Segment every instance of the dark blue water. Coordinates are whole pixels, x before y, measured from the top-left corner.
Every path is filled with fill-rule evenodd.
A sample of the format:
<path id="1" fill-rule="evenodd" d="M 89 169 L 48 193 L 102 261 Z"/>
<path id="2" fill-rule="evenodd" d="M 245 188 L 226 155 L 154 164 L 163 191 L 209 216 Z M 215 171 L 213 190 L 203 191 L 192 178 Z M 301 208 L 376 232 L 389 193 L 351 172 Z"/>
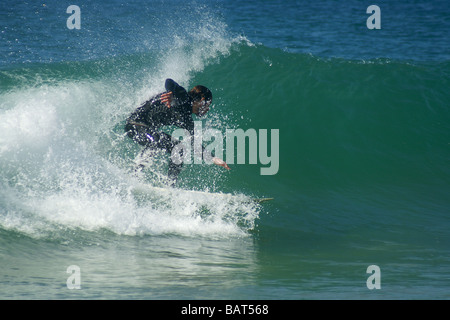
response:
<path id="1" fill-rule="evenodd" d="M 223 4 L 225 8 L 224 16 L 231 30 L 243 34 L 256 43 L 261 43 L 266 46 L 279 48 L 292 52 L 308 53 L 323 57 L 338 57 L 350 59 L 365 59 L 386 58 L 404 60 L 448 60 L 450 54 L 448 44 L 450 37 L 449 6 L 447 1 L 379 1 L 375 3 L 368 1 L 347 1 L 343 4 L 332 1 L 315 1 L 313 2 L 300 1 L 268 1 L 261 5 L 259 1 L 240 1 Z M 377 5 L 380 9 L 380 29 L 368 29 L 366 23 L 371 14 L 365 12 L 370 5 Z"/>

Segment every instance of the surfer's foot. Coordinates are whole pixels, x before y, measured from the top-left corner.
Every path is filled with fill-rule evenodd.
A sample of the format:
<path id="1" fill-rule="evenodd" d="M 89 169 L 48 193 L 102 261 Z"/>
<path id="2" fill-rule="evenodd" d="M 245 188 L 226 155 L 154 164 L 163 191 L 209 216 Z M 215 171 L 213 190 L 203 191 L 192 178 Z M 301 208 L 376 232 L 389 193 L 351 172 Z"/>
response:
<path id="1" fill-rule="evenodd" d="M 167 183 L 169 186 L 174 188 L 176 186 L 178 175 L 175 176 L 170 174 L 168 176 Z"/>
<path id="2" fill-rule="evenodd" d="M 170 162 L 169 165 L 168 174 L 169 184 L 171 187 L 175 187 L 178 177 L 178 176 L 182 169 L 182 164 L 180 165 L 175 165 L 174 163 Z"/>
<path id="3" fill-rule="evenodd" d="M 170 187 L 175 188 L 176 186 L 176 180 L 174 180 L 170 179 L 169 184 Z"/>

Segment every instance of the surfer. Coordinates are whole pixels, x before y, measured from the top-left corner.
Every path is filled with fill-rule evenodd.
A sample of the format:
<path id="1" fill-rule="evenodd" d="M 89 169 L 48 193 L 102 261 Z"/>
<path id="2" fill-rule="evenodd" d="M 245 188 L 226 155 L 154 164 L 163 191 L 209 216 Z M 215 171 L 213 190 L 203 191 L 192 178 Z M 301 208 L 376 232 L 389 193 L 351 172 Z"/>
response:
<path id="1" fill-rule="evenodd" d="M 143 153 L 147 150 L 164 150 L 171 155 L 169 162 L 168 176 L 173 186 L 176 182 L 177 178 L 182 169 L 183 162 L 177 163 L 172 159 L 172 151 L 181 141 L 172 138 L 171 135 L 161 131 L 161 127 L 166 126 L 175 126 L 187 130 L 192 137 L 194 134 L 194 122 L 192 115 L 194 114 L 200 117 L 204 116 L 209 110 L 212 99 L 212 94 L 210 90 L 204 86 L 198 85 L 193 88 L 188 92 L 181 86 L 171 79 L 166 79 L 165 84 L 166 91 L 151 98 L 133 112 L 126 121 L 125 130 L 129 137 L 144 147 Z M 230 169 L 226 163 L 220 158 L 214 157 L 212 159 L 214 164 Z M 177 148 L 179 159 L 182 159 L 182 152 L 183 148 Z M 140 165 L 141 169 L 144 165 Z"/>

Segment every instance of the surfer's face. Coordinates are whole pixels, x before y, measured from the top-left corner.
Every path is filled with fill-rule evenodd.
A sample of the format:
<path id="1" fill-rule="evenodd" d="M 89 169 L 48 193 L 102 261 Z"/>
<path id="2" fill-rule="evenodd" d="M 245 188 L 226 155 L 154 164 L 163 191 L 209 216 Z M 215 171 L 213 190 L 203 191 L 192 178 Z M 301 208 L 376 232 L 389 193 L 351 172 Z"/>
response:
<path id="1" fill-rule="evenodd" d="M 192 108 L 192 112 L 198 116 L 201 117 L 206 114 L 209 110 L 209 107 L 211 103 L 211 101 L 206 101 L 203 97 L 202 100 L 193 102 Z"/>

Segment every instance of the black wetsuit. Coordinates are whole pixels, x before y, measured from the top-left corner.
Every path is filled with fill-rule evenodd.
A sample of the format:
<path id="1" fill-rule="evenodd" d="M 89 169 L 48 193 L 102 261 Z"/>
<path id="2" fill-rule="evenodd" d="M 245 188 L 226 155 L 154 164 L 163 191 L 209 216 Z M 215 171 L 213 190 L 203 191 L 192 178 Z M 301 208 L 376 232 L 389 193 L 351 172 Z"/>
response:
<path id="1" fill-rule="evenodd" d="M 162 126 L 169 126 L 173 125 L 186 130 L 193 136 L 194 132 L 194 122 L 192 118 L 192 99 L 188 94 L 186 90 L 171 79 L 167 79 L 165 83 L 166 92 L 172 92 L 172 103 L 170 108 L 160 100 L 162 93 L 153 97 L 133 112 L 127 120 L 125 127 L 128 136 L 141 145 L 145 146 L 146 149 L 162 149 L 171 154 L 173 149 L 181 141 L 174 141 L 170 135 L 160 130 Z M 170 156 L 168 176 L 175 181 L 182 168 L 183 163 L 175 164 Z M 181 153 L 183 148 L 179 148 Z M 182 157 L 182 153 L 178 156 Z"/>

